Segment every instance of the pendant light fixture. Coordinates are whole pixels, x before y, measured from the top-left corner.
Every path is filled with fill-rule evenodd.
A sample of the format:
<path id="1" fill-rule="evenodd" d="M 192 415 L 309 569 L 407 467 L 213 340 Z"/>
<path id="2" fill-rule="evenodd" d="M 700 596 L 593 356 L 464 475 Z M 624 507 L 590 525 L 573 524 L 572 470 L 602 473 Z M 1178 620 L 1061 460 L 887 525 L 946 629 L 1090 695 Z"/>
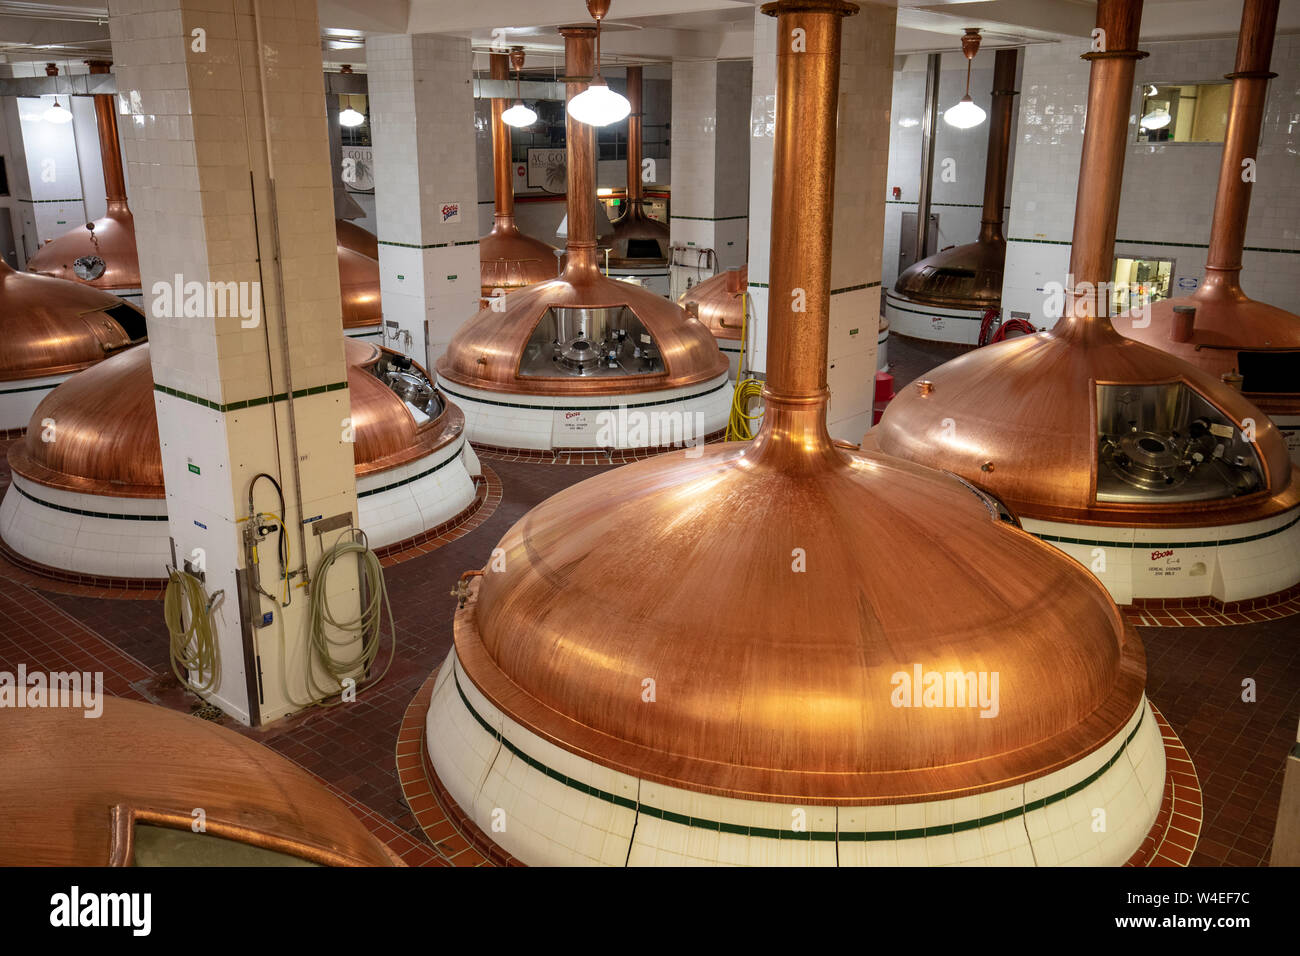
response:
<path id="1" fill-rule="evenodd" d="M 73 118 L 70 110 L 63 107 L 56 96 L 53 105 L 44 111 L 43 116 L 44 120 L 59 125 L 63 125 L 71 122 Z"/>
<path id="2" fill-rule="evenodd" d="M 973 102 L 970 91 L 971 64 L 979 49 L 981 37 L 978 28 L 966 28 L 962 41 L 962 51 L 968 62 L 965 94 L 959 102 L 944 113 L 944 121 L 955 128 L 967 129 L 978 125 L 986 119 L 986 112 Z"/>
<path id="3" fill-rule="evenodd" d="M 346 94 L 346 106 L 338 113 L 338 120 L 341 127 L 352 128 L 359 127 L 365 123 L 366 118 L 364 114 L 352 107 L 352 94 Z M 345 64 L 341 67 L 340 74 L 349 75 L 353 73 L 351 65 Z"/>
<path id="4" fill-rule="evenodd" d="M 525 57 L 523 47 L 511 47 L 510 56 L 510 65 L 516 72 L 516 99 L 513 105 L 502 113 L 501 118 L 504 123 L 515 128 L 522 128 L 530 126 L 538 119 L 535 111 L 525 105 L 520 94 L 520 73 Z"/>
<path id="5" fill-rule="evenodd" d="M 623 96 L 611 90 L 600 72 L 600 26 L 609 9 L 611 0 L 587 0 L 587 7 L 596 24 L 596 72 L 586 90 L 569 101 L 567 108 L 570 115 L 576 120 L 588 125 L 603 127 L 626 118 L 631 110 L 629 101 Z"/>

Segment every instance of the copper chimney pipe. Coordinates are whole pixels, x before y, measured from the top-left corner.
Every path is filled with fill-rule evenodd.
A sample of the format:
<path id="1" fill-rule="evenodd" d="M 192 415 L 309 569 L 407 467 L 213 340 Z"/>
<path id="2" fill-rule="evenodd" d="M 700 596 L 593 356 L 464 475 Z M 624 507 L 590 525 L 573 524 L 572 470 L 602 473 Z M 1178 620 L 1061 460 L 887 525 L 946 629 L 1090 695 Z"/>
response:
<path id="1" fill-rule="evenodd" d="M 1014 101 L 1017 50 L 996 50 L 994 73 L 981 224 L 978 243 L 1004 243 L 1003 224 Z"/>
<path id="2" fill-rule="evenodd" d="M 511 133 L 502 116 L 507 107 L 507 98 L 494 98 L 491 102 L 494 181 L 494 222 L 497 228 L 510 228 L 514 222 L 514 197 L 512 183 Z M 493 80 L 508 81 L 513 53 L 491 53 L 490 58 L 490 75 Z"/>
<path id="3" fill-rule="evenodd" d="M 109 210 L 125 209 L 127 200 L 117 120 L 113 94 L 100 94 L 93 97 L 95 107 L 107 206 Z M 99 60 L 87 60 L 90 75 L 110 74 L 111 61 Z"/>
<path id="4" fill-rule="evenodd" d="M 643 71 L 642 66 L 628 66 L 626 70 L 626 94 L 630 107 L 628 122 L 627 163 L 627 199 L 629 206 L 627 215 L 642 219 L 642 207 L 644 200 L 644 192 L 641 169 L 643 146 L 643 113 L 642 109 Z"/>
<path id="5" fill-rule="evenodd" d="M 595 128 L 579 121 L 566 111 L 566 132 L 567 154 L 566 188 L 567 222 L 565 277 L 575 280 L 578 271 L 599 271 L 593 199 L 595 192 Z M 596 31 L 593 27 L 574 26 L 560 28 L 565 44 L 565 65 L 566 103 L 586 89 L 594 72 L 594 55 L 593 44 Z"/>
<path id="6" fill-rule="evenodd" d="M 840 18 L 855 14 L 859 7 L 843 0 L 784 0 L 762 5 L 762 13 L 777 16 L 777 90 L 774 141 L 767 378 L 763 390 L 765 413 L 762 427 L 755 441 L 755 456 L 761 460 L 770 451 L 801 452 L 781 456 L 791 464 L 816 458 L 816 452 L 835 457 L 826 425 L 828 347 L 833 206 L 825 200 L 834 193 L 841 28 Z"/>
<path id="7" fill-rule="evenodd" d="M 1104 49 L 1081 55 L 1091 64 L 1083 147 L 1076 201 L 1069 274 L 1070 287 L 1065 290 L 1064 312 L 1052 332 L 1066 336 L 1090 334 L 1118 336 L 1111 322 L 1106 301 L 1098 301 L 1100 290 L 1111 281 L 1122 179 L 1136 61 L 1148 55 L 1137 48 L 1143 0 L 1098 0 L 1096 23 Z"/>
<path id="8" fill-rule="evenodd" d="M 1243 177 L 1243 162 L 1257 158 L 1269 79 L 1277 75 L 1269 70 L 1280 0 L 1244 0 L 1234 72 L 1226 75 L 1233 83 L 1209 244 L 1205 280 L 1192 297 L 1246 299 L 1239 285 L 1246 226 L 1254 178 Z"/>
<path id="9" fill-rule="evenodd" d="M 1196 310 L 1194 306 L 1174 306 L 1173 311 L 1173 320 L 1170 325 L 1169 334 L 1170 340 L 1175 342 L 1184 343 L 1191 341 L 1194 333 Z"/>

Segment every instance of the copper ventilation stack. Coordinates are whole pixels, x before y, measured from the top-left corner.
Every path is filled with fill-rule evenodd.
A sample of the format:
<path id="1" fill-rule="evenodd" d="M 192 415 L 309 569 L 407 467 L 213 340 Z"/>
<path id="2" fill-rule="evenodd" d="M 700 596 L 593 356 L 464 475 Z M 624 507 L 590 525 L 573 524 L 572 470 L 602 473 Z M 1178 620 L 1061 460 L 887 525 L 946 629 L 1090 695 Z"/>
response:
<path id="1" fill-rule="evenodd" d="M 1083 54 L 1092 64 L 1064 314 L 1050 331 L 981 348 L 933 370 L 925 380 L 895 398 L 868 439 L 884 452 L 954 473 L 996 497 L 1027 528 L 1092 567 L 1117 600 L 1203 601 L 1207 597 L 1225 603 L 1269 597 L 1300 582 L 1294 548 L 1300 548 L 1300 473 L 1294 475 L 1281 434 L 1256 406 L 1214 377 L 1170 354 L 1121 336 L 1111 323 L 1105 291 L 1111 276 L 1135 62 L 1141 0 L 1099 0 L 1097 24 L 1105 32 L 1107 51 Z"/>
<path id="2" fill-rule="evenodd" d="M 1251 400 L 1289 434 L 1292 460 L 1300 464 L 1300 315 L 1251 299 L 1239 286 L 1245 234 L 1254 178 L 1242 173 L 1247 160 L 1256 159 L 1266 102 L 1272 50 L 1279 7 L 1279 0 L 1245 0 L 1234 71 L 1226 76 L 1233 84 L 1204 281 L 1192 296 L 1158 301 L 1143 311 L 1121 317 L 1116 323 L 1124 335 L 1171 353 L 1216 377 L 1242 375 L 1241 387 Z M 1193 309 L 1190 334 L 1176 334 L 1175 315 L 1180 309 Z"/>
<path id="3" fill-rule="evenodd" d="M 892 293 L 885 296 L 886 314 L 891 330 L 913 337 L 965 345 L 978 345 L 980 321 L 986 310 L 1000 308 L 1006 248 L 1003 223 L 1014 111 L 1017 50 L 996 51 L 988 134 L 985 179 L 980 230 L 977 241 L 947 249 L 914 263 L 899 276 Z M 963 50 L 973 57 L 971 30 L 963 40 Z M 978 49 L 979 35 L 973 34 L 973 46 Z"/>
<path id="4" fill-rule="evenodd" d="M 116 355 L 71 378 L 48 394 L 33 411 L 26 437 L 9 447 L 8 459 L 13 481 L 0 504 L 0 539 L 9 555 L 31 571 L 55 576 L 84 575 L 107 578 L 163 579 L 170 556 L 162 455 L 158 431 L 149 345 L 145 343 Z M 349 338 L 345 342 L 360 525 L 374 549 L 392 545 L 461 515 L 474 504 L 475 490 L 469 471 L 478 469 L 472 452 L 467 452 L 462 412 L 437 393 L 422 367 L 395 352 Z M 95 497 L 95 506 L 80 521 L 75 542 L 51 534 L 63 496 L 70 494 Z M 395 470 L 414 463 L 420 478 L 395 483 Z M 57 425 L 57 441 L 44 440 L 42 423 L 51 418 Z M 109 535 L 120 543 L 111 553 L 93 542 Z"/>
<path id="5" fill-rule="evenodd" d="M 699 439 L 724 429 L 730 405 L 726 363 L 709 331 L 672 303 L 644 289 L 603 276 L 595 229 L 595 129 L 567 115 L 567 245 L 562 275 L 496 298 L 457 331 L 436 367 L 440 383 L 465 411 L 470 438 L 475 444 L 538 451 L 573 448 L 662 447 Z M 593 27 L 564 27 L 566 91 L 569 100 L 584 90 L 593 74 Z"/>
<path id="6" fill-rule="evenodd" d="M 630 65 L 627 69 L 627 96 L 631 109 L 628 120 L 627 165 L 627 209 L 614 224 L 614 237 L 609 259 L 610 271 L 626 275 L 635 275 L 644 270 L 664 271 L 671 253 L 668 226 L 645 215 L 645 199 L 642 170 L 643 148 L 643 67 Z"/>
<path id="7" fill-rule="evenodd" d="M 528 863 L 862 865 L 953 862 L 1032 863 L 1040 847 L 1021 826 L 1004 852 L 959 853 L 945 835 L 990 825 L 961 798 L 982 794 L 998 821 L 1047 811 L 1025 806 L 1026 783 L 1052 803 L 1057 790 L 1124 792 L 1123 823 L 1095 835 L 1087 812 L 1067 824 L 1084 842 L 1072 862 L 1121 864 L 1138 849 L 1157 815 L 1165 769 L 1158 729 L 1145 701 L 1143 646 L 1099 584 L 1064 556 L 996 518 L 965 485 L 936 471 L 844 449 L 831 441 L 826 427 L 831 233 L 841 21 L 858 7 L 841 0 L 784 0 L 761 8 L 778 18 L 770 328 L 764 423 L 757 439 L 656 456 L 574 485 L 526 513 L 500 542 L 502 561 L 471 576 L 455 620 L 454 643 L 433 688 L 425 734 L 434 791 L 453 820 L 493 858 Z M 898 687 L 929 668 L 999 676 L 1007 689 L 995 721 L 966 706 L 921 710 Z M 571 827 L 543 827 L 514 809 L 540 801 L 563 808 Z M 904 819 L 946 821 L 936 832 L 904 832 Z M 889 550 L 861 546 L 862 541 L 890 541 Z M 1101 766 L 1112 779 L 1087 780 Z M 1008 561 L 1028 573 L 1004 575 Z"/>
<path id="8" fill-rule="evenodd" d="M 93 97 L 95 107 L 105 188 L 106 212 L 104 216 L 45 244 L 28 261 L 27 270 L 45 275 L 82 282 L 99 289 L 137 298 L 141 295 L 141 280 L 132 213 L 128 208 L 115 106 L 113 94 L 101 94 Z M 92 75 L 109 74 L 111 65 L 108 60 L 86 61 Z"/>
<path id="9" fill-rule="evenodd" d="M 139 309 L 116 296 L 81 284 L 39 275 L 17 272 L 0 258 L 0 436 L 23 431 L 39 401 L 66 378 L 145 338 L 146 320 Z"/>
<path id="10" fill-rule="evenodd" d="M 515 222 L 510 127 L 501 119 L 509 103 L 505 98 L 494 98 L 491 103 L 492 119 L 494 186 L 494 221 L 492 231 L 480 240 L 481 294 L 484 306 L 494 294 L 510 291 L 555 277 L 556 266 L 554 248 L 545 242 L 523 234 Z M 490 58 L 491 78 L 500 81 L 508 80 L 510 67 L 520 71 L 524 62 L 524 49 L 515 46 L 510 53 L 491 53 Z"/>

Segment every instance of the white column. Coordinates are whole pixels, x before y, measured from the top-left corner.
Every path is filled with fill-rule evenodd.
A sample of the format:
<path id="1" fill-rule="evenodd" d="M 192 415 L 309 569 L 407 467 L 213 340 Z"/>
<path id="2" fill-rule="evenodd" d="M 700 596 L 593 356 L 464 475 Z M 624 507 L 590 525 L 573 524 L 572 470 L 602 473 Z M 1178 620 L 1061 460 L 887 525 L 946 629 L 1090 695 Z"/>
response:
<path id="1" fill-rule="evenodd" d="M 388 341 L 431 368 L 457 329 L 478 311 L 480 272 L 478 241 L 477 183 L 471 41 L 440 35 L 402 35 L 367 37 L 366 50 L 376 184 L 375 195 L 380 257 L 381 285 L 385 322 L 398 322 L 402 342 Z"/>

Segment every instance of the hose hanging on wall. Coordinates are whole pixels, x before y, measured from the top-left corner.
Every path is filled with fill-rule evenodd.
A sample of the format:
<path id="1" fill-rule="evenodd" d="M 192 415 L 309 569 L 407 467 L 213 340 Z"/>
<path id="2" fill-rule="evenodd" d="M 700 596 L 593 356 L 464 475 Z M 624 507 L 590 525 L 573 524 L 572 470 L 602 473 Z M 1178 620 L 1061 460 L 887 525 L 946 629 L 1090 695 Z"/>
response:
<path id="1" fill-rule="evenodd" d="M 749 408 L 752 401 L 761 396 L 762 384 L 759 380 L 745 374 L 745 353 L 747 342 L 747 320 L 749 309 L 749 295 L 747 291 L 742 291 L 742 310 L 741 351 L 738 363 L 738 377 L 735 387 L 725 437 L 726 441 L 748 441 L 754 437 L 753 423 L 762 418 L 762 410 L 751 414 Z"/>
<path id="2" fill-rule="evenodd" d="M 210 601 L 199 578 L 187 572 L 171 569 L 164 597 L 164 616 L 170 635 L 170 656 L 172 670 L 181 684 L 202 697 L 211 692 L 219 683 L 219 661 L 215 637 L 211 621 L 211 612 L 220 591 Z"/>

